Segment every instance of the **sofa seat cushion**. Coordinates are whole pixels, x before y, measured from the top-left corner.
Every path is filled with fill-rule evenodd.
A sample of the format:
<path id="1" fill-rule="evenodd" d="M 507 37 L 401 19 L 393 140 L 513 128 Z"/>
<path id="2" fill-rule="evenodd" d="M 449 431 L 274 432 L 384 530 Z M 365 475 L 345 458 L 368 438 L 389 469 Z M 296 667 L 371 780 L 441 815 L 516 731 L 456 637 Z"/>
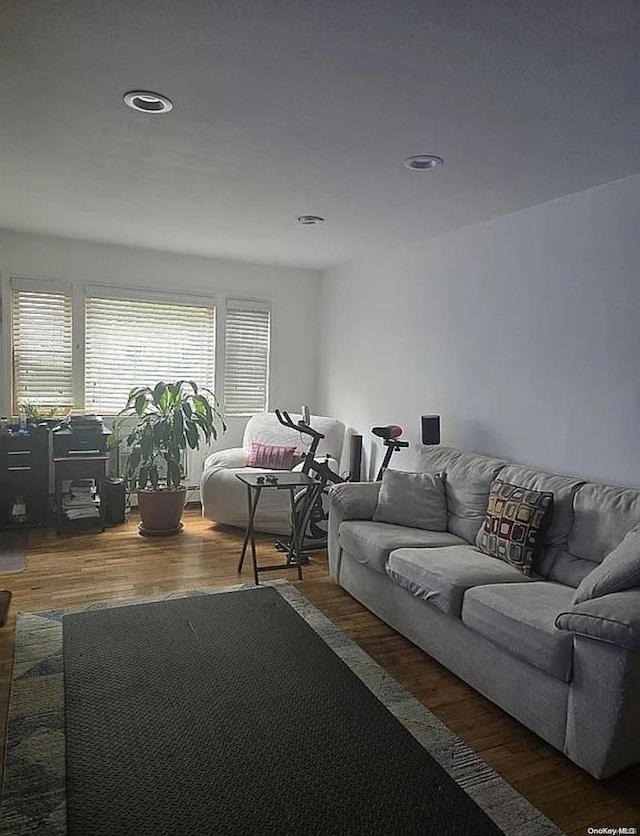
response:
<path id="1" fill-rule="evenodd" d="M 467 626 L 513 655 L 563 681 L 570 681 L 572 666 L 572 635 L 557 629 L 554 624 L 556 616 L 570 607 L 575 590 L 571 587 L 546 581 L 532 582 L 522 584 L 504 584 L 487 585 L 470 589 L 465 593 L 462 611 L 462 620 Z"/>
<path id="2" fill-rule="evenodd" d="M 391 552 L 398 547 L 419 546 L 426 548 L 454 545 L 465 542 L 460 538 L 448 532 L 434 532 L 421 529 L 365 520 L 351 520 L 342 522 L 339 529 L 339 543 L 342 549 L 356 560 L 381 573 L 385 573 L 385 565 Z"/>
<path id="3" fill-rule="evenodd" d="M 386 571 L 391 580 L 406 589 L 414 596 L 425 600 L 437 607 L 445 613 L 460 618 L 465 590 L 482 584 L 510 583 L 529 583 L 528 579 L 517 569 L 505 562 L 486 555 L 471 545 L 464 543 L 460 545 L 432 549 L 414 548 L 398 548 L 389 555 Z"/>

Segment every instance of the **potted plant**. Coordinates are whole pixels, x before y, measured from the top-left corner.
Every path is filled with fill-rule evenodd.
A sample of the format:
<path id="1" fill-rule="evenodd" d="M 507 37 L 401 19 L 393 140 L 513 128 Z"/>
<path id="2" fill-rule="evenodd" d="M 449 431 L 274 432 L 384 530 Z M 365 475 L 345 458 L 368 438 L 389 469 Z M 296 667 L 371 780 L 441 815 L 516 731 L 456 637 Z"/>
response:
<path id="1" fill-rule="evenodd" d="M 176 533 L 182 529 L 181 519 L 186 497 L 186 487 L 183 483 L 182 456 L 186 449 L 199 449 L 202 438 L 208 443 L 226 429 L 214 394 L 206 388 L 200 388 L 192 381 L 181 380 L 174 383 L 159 382 L 153 387 L 138 387 L 130 391 L 126 405 L 118 415 L 108 444 L 117 448 L 124 440 L 130 451 L 124 476 L 128 491 L 137 493 L 139 511 L 141 518 L 140 533 L 146 535 L 167 535 Z"/>
<path id="2" fill-rule="evenodd" d="M 27 424 L 47 424 L 50 426 L 55 426 L 68 410 L 60 407 L 45 407 L 26 401 L 19 402 L 19 415 L 23 416 Z"/>

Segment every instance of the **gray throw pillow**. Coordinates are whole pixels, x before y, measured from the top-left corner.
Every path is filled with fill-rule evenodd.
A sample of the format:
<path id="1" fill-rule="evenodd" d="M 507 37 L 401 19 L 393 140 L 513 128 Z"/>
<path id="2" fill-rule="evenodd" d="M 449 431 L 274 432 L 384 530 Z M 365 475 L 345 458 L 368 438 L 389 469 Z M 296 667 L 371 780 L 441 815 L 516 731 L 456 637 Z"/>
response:
<path id="1" fill-rule="evenodd" d="M 601 563 L 584 578 L 577 588 L 573 600 L 574 605 L 592 599 L 640 586 L 640 526 L 636 526 L 628 532 L 621 542 L 603 559 Z"/>
<path id="2" fill-rule="evenodd" d="M 407 472 L 387 469 L 383 474 L 377 505 L 372 519 L 376 521 L 435 531 L 447 531 L 447 511 L 443 475 L 437 474 Z"/>

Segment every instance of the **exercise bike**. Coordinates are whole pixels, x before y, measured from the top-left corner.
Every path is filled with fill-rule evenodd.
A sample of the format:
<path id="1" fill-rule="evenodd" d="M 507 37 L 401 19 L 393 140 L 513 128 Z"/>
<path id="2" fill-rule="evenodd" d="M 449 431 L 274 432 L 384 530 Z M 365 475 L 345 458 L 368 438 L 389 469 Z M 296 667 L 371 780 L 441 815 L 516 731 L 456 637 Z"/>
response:
<path id="1" fill-rule="evenodd" d="M 386 452 L 376 477 L 376 481 L 381 481 L 384 472 L 387 468 L 394 453 L 409 446 L 409 442 L 399 440 L 403 430 L 399 425 L 388 425 L 386 426 L 374 427 L 371 431 L 373 435 L 383 439 L 383 443 L 386 448 Z"/>
<path id="2" fill-rule="evenodd" d="M 302 544 L 300 553 L 295 556 L 299 563 L 308 563 L 307 552 L 323 550 L 327 547 L 329 506 L 328 497 L 328 486 L 350 481 L 331 470 L 328 453 L 323 461 L 316 460 L 318 446 L 324 435 L 310 426 L 308 409 L 303 408 L 303 417 L 296 424 L 287 411 L 274 410 L 280 424 L 311 438 L 311 443 L 304 457 L 302 472 L 314 478 L 314 483 L 294 496 L 291 519 L 291 537 L 287 540 L 276 541 L 275 546 L 280 552 L 291 553 L 291 542 Z M 377 476 L 377 482 L 381 479 L 384 471 L 388 466 L 394 452 L 409 446 L 408 442 L 399 440 L 403 429 L 396 425 L 391 425 L 384 427 L 374 427 L 371 433 L 381 438 L 387 450 Z"/>

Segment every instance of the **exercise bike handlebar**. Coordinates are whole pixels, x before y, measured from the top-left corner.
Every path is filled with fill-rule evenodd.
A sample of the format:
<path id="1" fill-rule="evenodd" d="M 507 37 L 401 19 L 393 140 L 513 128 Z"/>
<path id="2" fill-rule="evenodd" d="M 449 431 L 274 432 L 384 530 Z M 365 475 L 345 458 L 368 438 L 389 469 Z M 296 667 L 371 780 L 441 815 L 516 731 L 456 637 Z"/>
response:
<path id="1" fill-rule="evenodd" d="M 408 441 L 401 441 L 397 439 L 384 440 L 383 445 L 387 446 L 396 450 L 409 447 L 410 445 Z"/>
<path id="2" fill-rule="evenodd" d="M 319 441 L 325 437 L 324 435 L 313 428 L 302 420 L 295 423 L 288 412 L 285 410 L 274 409 L 276 416 L 282 425 L 299 432 L 301 432 Z"/>

